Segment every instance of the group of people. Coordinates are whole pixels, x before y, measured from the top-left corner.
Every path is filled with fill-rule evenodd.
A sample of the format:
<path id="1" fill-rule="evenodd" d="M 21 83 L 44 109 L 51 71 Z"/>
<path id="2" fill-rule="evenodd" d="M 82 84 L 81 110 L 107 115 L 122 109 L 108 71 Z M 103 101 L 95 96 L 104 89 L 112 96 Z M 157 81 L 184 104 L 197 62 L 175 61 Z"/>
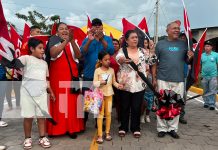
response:
<path id="1" fill-rule="evenodd" d="M 22 84 L 20 88 L 20 98 L 21 114 L 24 119 L 24 127 L 25 139 L 23 145 L 26 150 L 32 148 L 31 132 L 33 119 L 36 115 L 39 132 L 39 143 L 43 148 L 47 148 L 51 146 L 49 139 L 45 136 L 53 137 L 67 134 L 71 138 L 76 139 L 77 133 L 84 132 L 89 116 L 89 112 L 84 112 L 84 117 L 78 117 L 78 111 L 81 110 L 78 99 L 80 92 L 70 90 L 72 81 L 78 81 L 79 74 L 78 67 L 79 60 L 83 60 L 83 82 L 82 95 L 93 86 L 100 89 L 104 96 L 101 110 L 96 120 L 98 135 L 96 142 L 102 144 L 105 140 L 109 141 L 113 139 L 110 133 L 112 107 L 112 103 L 115 103 L 117 118 L 120 122 L 119 132 L 118 133 L 120 137 L 125 137 L 126 133 L 130 130 L 135 138 L 141 137 L 140 127 L 140 123 L 150 122 L 149 114 L 152 108 L 155 95 L 138 73 L 139 72 L 147 77 L 157 91 L 164 89 L 168 90 L 172 90 L 183 97 L 185 92 L 185 83 L 184 65 L 192 61 L 194 54 L 192 50 L 188 50 L 187 43 L 183 40 L 179 39 L 180 31 L 180 25 L 176 22 L 169 23 L 166 30 L 168 37 L 155 44 L 150 40 L 144 39 L 144 47 L 138 47 L 139 39 L 136 31 L 132 30 L 127 31 L 123 37 L 119 40 L 104 35 L 103 30 L 103 25 L 100 19 L 96 18 L 92 20 L 92 27 L 88 32 L 87 38 L 83 42 L 80 48 L 75 42 L 73 31 L 68 29 L 67 24 L 60 22 L 57 27 L 56 35 L 50 37 L 45 53 L 43 42 L 33 37 L 38 33 L 32 35 L 28 42 L 28 54 L 18 58 L 24 66 L 23 69 Z M 202 81 L 205 93 L 216 91 L 217 81 L 217 74 L 218 54 L 212 51 L 212 43 L 208 42 L 205 45 L 205 52 L 202 56 Z M 157 125 L 158 137 L 164 137 L 167 133 L 174 138 L 180 138 L 177 133 L 179 121 L 182 123 L 187 123 L 183 116 L 178 115 L 169 120 L 161 117 L 157 115 Z M 204 108 L 215 109 L 215 93 L 205 98 Z M 1 82 L 0 100 L 1 104 L 0 113 L 0 117 L 2 115 L 6 86 L 5 82 Z M 55 125 L 45 119 L 41 109 L 50 114 L 57 124 Z M 1 81 L 6 81 L 5 71 L 4 67 L 0 65 L 0 75 Z M 44 54 L 49 53 L 49 63 L 44 62 Z M 39 27 L 33 27 L 30 32 L 40 31 Z M 103 118 L 105 117 L 105 135 L 103 132 Z M 0 121 L 1 126 L 7 126 L 6 122 Z M 47 96 L 49 92 L 50 100 L 47 106 Z M 137 71 L 131 65 L 136 65 Z M 83 84 L 93 83 L 88 85 Z"/>

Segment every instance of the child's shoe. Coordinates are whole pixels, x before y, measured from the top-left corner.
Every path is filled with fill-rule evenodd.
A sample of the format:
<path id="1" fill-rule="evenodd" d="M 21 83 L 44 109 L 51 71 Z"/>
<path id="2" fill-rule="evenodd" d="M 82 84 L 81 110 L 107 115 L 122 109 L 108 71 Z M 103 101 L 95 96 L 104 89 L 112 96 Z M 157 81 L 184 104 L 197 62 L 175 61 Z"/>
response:
<path id="1" fill-rule="evenodd" d="M 39 141 L 39 146 L 40 144 L 43 148 L 47 148 L 51 147 L 51 144 L 48 138 L 46 137 L 42 137 L 44 138 L 40 138 Z"/>
<path id="2" fill-rule="evenodd" d="M 23 147 L 25 149 L 31 149 L 32 147 L 32 139 L 31 138 L 27 138 L 24 140 Z"/>
<path id="3" fill-rule="evenodd" d="M 146 122 L 149 123 L 151 122 L 150 119 L 149 115 L 146 115 L 145 118 Z"/>

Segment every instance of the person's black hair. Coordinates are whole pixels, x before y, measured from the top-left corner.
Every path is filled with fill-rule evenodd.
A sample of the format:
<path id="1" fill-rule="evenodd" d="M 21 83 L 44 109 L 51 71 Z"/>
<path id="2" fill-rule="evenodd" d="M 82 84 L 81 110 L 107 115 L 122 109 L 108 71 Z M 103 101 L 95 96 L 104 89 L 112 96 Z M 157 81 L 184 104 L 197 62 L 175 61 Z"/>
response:
<path id="1" fill-rule="evenodd" d="M 34 25 L 30 27 L 30 30 L 36 29 L 40 29 L 40 30 L 42 29 L 38 26 Z"/>
<path id="2" fill-rule="evenodd" d="M 149 39 L 147 38 L 145 38 L 144 41 L 146 40 L 148 43 L 148 47 L 145 49 L 149 48 L 147 49 L 150 49 L 149 44 Z M 144 48 L 145 48 L 145 47 L 144 46 Z"/>
<path id="3" fill-rule="evenodd" d="M 67 26 L 67 24 L 63 22 L 59 22 L 57 25 L 56 31 L 58 31 L 59 26 L 63 24 Z"/>
<path id="4" fill-rule="evenodd" d="M 106 55 L 109 55 L 109 53 L 105 51 L 100 51 L 102 52 L 99 52 L 98 56 L 98 60 L 102 60 Z"/>
<path id="5" fill-rule="evenodd" d="M 30 38 L 28 41 L 29 54 L 31 54 L 32 53 L 30 49 L 32 47 L 34 50 L 39 44 L 43 44 L 43 41 L 40 40 L 35 38 Z"/>
<path id="6" fill-rule="evenodd" d="M 119 45 L 120 47 L 120 43 L 118 39 L 113 38 L 112 41 L 116 41 Z"/>
<path id="7" fill-rule="evenodd" d="M 92 21 L 92 26 L 101 25 L 103 25 L 101 20 L 98 18 L 94 18 Z"/>
<path id="8" fill-rule="evenodd" d="M 109 55 L 109 53 L 105 51 L 101 51 L 100 53 L 99 51 L 98 58 L 98 62 L 96 64 L 95 68 L 98 68 L 102 66 L 101 62 L 100 61 L 107 55 Z"/>

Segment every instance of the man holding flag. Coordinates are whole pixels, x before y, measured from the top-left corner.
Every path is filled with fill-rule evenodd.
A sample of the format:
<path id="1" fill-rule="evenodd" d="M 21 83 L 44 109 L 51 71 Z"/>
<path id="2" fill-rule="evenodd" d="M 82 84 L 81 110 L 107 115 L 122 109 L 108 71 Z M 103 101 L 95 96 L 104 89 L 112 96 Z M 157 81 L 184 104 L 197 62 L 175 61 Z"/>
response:
<path id="1" fill-rule="evenodd" d="M 166 31 L 168 35 L 167 39 L 162 40 L 157 43 L 156 50 L 155 50 L 159 61 L 157 67 L 157 79 L 154 79 L 154 82 L 157 83 L 158 89 L 159 92 L 161 89 L 165 90 L 165 89 L 174 91 L 182 97 L 183 97 L 184 89 L 184 64 L 185 62 L 189 62 L 192 58 L 194 54 L 191 50 L 188 50 L 187 44 L 183 41 L 179 39 L 180 29 L 180 24 L 177 23 L 179 22 L 172 22 L 167 25 L 167 29 Z M 158 137 L 164 137 L 166 133 L 168 133 L 174 138 L 179 138 L 179 135 L 176 133 L 178 129 L 179 117 L 179 115 L 175 116 L 172 120 L 167 120 L 157 115 L 157 123 Z"/>

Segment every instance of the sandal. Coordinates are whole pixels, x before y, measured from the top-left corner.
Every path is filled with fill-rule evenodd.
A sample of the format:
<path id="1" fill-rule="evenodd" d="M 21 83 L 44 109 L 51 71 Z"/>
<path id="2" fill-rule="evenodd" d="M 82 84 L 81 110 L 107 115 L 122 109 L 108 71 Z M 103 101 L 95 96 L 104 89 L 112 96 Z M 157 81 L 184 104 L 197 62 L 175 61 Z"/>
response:
<path id="1" fill-rule="evenodd" d="M 120 130 L 118 133 L 120 137 L 125 137 L 126 132 L 124 130 Z"/>
<path id="2" fill-rule="evenodd" d="M 42 137 L 44 138 L 40 138 L 39 141 L 39 146 L 40 144 L 43 148 L 47 148 L 51 147 L 51 144 L 48 138 L 46 137 Z"/>
<path id="3" fill-rule="evenodd" d="M 6 122 L 2 121 L 0 121 L 0 127 L 7 127 L 8 125 Z"/>
<path id="4" fill-rule="evenodd" d="M 104 142 L 103 138 L 99 136 L 96 141 L 98 144 L 102 144 Z"/>
<path id="5" fill-rule="evenodd" d="M 108 133 L 106 133 L 105 141 L 106 140 L 107 141 L 111 141 L 112 140 L 112 136 Z"/>
<path id="6" fill-rule="evenodd" d="M 31 138 L 27 138 L 24 140 L 23 147 L 25 149 L 31 149 L 32 147 L 32 139 Z"/>
<path id="7" fill-rule="evenodd" d="M 136 138 L 140 138 L 141 134 L 139 131 L 137 131 L 133 133 L 134 137 Z"/>

